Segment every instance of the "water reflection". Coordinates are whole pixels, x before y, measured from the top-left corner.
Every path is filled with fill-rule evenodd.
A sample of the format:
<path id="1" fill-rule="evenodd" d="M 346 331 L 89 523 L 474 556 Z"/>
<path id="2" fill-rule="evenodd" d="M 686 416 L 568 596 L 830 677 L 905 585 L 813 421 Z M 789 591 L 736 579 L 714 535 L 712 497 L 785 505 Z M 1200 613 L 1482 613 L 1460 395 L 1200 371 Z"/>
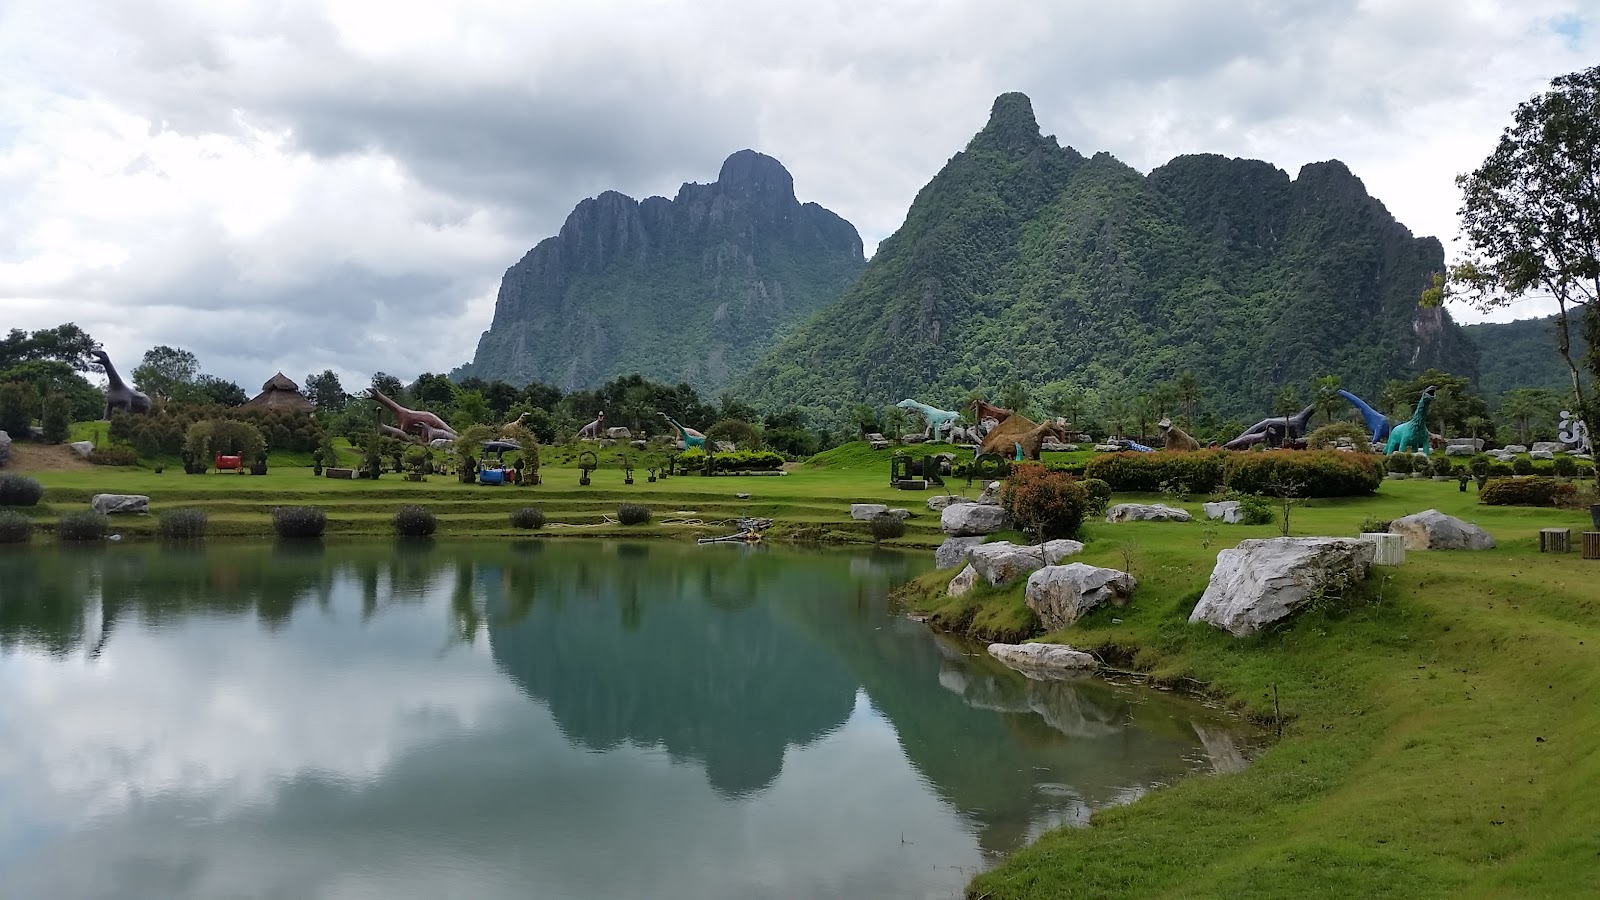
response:
<path id="1" fill-rule="evenodd" d="M 160 896 L 275 895 L 490 896 L 950 896 L 974 870 L 1050 827 L 1194 770 L 1240 766 L 1250 747 L 1234 726 L 1186 702 L 1094 681 L 1029 682 L 974 651 L 888 614 L 886 589 L 924 563 L 897 553 L 793 554 L 727 547 L 523 541 L 498 546 L 419 543 L 144 546 L 0 553 L 0 789 L 0 880 L 21 896 Z"/>

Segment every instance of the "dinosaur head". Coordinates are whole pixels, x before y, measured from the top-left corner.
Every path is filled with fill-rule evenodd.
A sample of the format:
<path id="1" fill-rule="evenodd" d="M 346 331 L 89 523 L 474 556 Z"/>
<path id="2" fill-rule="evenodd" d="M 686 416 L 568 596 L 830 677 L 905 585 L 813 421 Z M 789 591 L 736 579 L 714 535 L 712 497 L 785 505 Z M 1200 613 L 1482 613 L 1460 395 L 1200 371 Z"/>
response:
<path id="1" fill-rule="evenodd" d="M 915 409 L 918 405 L 914 399 L 906 398 L 896 404 L 896 407 L 903 409 Z"/>
<path id="2" fill-rule="evenodd" d="M 1435 396 L 1437 389 L 1435 385 L 1429 385 L 1423 391 L 1419 398 L 1418 405 L 1418 410 L 1426 410 L 1431 404 Z"/>
<path id="3" fill-rule="evenodd" d="M 109 355 L 102 349 L 97 347 L 90 352 L 90 355 L 94 357 L 104 365 L 109 363 Z"/>

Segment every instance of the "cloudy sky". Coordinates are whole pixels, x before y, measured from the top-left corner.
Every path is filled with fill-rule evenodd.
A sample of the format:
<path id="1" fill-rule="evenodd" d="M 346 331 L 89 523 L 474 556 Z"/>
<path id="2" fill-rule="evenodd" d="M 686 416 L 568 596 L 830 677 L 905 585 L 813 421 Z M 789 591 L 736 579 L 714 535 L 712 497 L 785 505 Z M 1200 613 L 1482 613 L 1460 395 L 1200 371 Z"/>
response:
<path id="1" fill-rule="evenodd" d="M 1104 150 L 1145 171 L 1182 152 L 1212 152 L 1265 159 L 1293 173 L 1306 162 L 1342 158 L 1412 231 L 1453 239 L 1458 196 L 1452 178 L 1484 159 L 1516 103 L 1600 57 L 1600 0 L 1123 0 L 1119 2 L 936 0 L 761 2 L 438 0 L 6 0 L 0 4 L 0 329 L 79 322 L 129 370 L 146 348 L 162 342 L 195 350 L 204 369 L 253 389 L 279 368 L 295 379 L 330 366 L 360 384 L 376 369 L 407 377 L 467 361 L 489 320 L 500 275 L 584 198 L 606 189 L 671 196 L 683 180 L 711 181 L 728 153 L 748 146 L 779 157 L 794 174 L 798 192 L 854 222 L 869 249 L 899 226 L 914 194 L 983 123 L 994 95 L 1012 89 L 1030 94 L 1043 130 L 1086 153 Z M 1499 318 L 1542 312 L 1528 305 Z"/>

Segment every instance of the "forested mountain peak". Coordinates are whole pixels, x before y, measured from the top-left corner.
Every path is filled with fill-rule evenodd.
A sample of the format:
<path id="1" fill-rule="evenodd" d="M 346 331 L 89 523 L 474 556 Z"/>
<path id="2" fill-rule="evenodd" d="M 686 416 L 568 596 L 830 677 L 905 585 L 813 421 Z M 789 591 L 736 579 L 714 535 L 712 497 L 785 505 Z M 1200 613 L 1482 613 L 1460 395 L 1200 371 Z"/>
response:
<path id="1" fill-rule="evenodd" d="M 1205 374 L 1207 400 L 1224 416 L 1255 417 L 1265 412 L 1279 388 L 1335 373 L 1355 392 L 1374 392 L 1385 380 L 1435 366 L 1472 377 L 1477 356 L 1446 312 L 1417 308 L 1417 298 L 1445 261 L 1437 240 L 1413 238 L 1341 161 L 1306 164 L 1295 178 L 1269 163 L 1205 154 L 1181 156 L 1145 176 L 1103 151 L 1088 158 L 1041 135 L 1026 95 L 1006 94 L 996 99 L 987 123 L 919 193 L 901 228 L 883 243 L 854 287 L 770 354 L 742 383 L 751 398 L 773 406 L 800 405 L 825 420 L 856 403 L 890 403 L 908 395 L 953 409 L 970 390 L 993 394 L 1013 380 L 1039 388 L 1064 384 L 1105 396 L 1135 396 L 1186 370 Z"/>
<path id="2" fill-rule="evenodd" d="M 862 241 L 852 225 L 822 206 L 797 201 L 792 176 L 778 160 L 750 149 L 729 155 L 713 183 L 684 183 L 673 199 L 650 197 L 641 202 L 611 190 L 577 203 L 556 236 L 542 240 L 504 274 L 490 329 L 482 336 L 474 362 L 455 374 L 524 383 L 538 379 L 572 391 L 635 372 L 664 383 L 687 382 L 713 392 L 747 369 L 782 331 L 823 307 L 851 283 L 864 264 Z"/>

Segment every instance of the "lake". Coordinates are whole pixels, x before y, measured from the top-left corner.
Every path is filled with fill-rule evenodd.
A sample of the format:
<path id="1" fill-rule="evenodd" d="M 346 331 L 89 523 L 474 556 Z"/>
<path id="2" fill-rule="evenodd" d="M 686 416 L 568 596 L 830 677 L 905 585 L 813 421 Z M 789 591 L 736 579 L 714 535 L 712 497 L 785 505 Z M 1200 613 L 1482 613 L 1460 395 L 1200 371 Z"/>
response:
<path id="1" fill-rule="evenodd" d="M 1181 697 L 1095 680 L 1033 682 L 996 664 L 978 647 L 943 638 L 892 612 L 888 591 L 931 565 L 931 556 L 857 548 L 809 552 L 724 545 L 535 540 L 514 542 L 152 545 L 0 551 L 0 896 L 22 898 L 546 898 L 959 897 L 968 878 L 1043 832 L 1187 775 L 1242 767 L 1256 737 L 1238 723 Z"/>

